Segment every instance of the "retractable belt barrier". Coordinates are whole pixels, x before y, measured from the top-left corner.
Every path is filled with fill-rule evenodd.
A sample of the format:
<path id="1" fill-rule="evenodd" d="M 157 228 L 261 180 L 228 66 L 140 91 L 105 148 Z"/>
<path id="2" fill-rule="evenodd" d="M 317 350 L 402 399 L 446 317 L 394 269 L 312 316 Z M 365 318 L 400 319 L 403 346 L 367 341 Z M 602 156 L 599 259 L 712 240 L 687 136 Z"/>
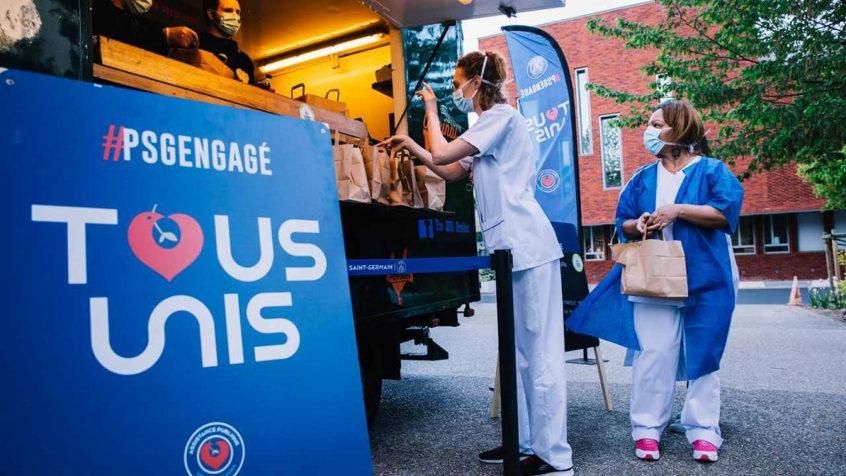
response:
<path id="1" fill-rule="evenodd" d="M 502 414 L 502 441 L 505 454 L 503 469 L 503 476 L 516 476 L 520 475 L 517 398 L 515 332 L 512 275 L 512 256 L 509 250 L 498 250 L 490 257 L 420 258 L 400 260 L 394 259 L 366 260 L 347 260 L 349 276 L 374 276 L 400 274 L 416 274 L 458 272 L 486 269 L 492 269 L 496 274 L 497 308 Z"/>

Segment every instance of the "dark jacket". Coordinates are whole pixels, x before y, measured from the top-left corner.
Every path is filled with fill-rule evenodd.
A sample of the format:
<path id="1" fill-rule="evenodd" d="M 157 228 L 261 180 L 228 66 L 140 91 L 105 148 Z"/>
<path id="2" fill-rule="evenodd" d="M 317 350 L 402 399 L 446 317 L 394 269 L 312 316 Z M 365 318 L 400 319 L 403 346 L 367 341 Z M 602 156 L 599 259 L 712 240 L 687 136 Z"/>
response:
<path id="1" fill-rule="evenodd" d="M 168 46 L 164 32 L 164 26 L 141 16 L 135 16 L 131 12 L 118 8 L 109 0 L 93 0 L 92 4 L 93 30 L 93 35 L 102 35 L 162 55 L 168 55 Z"/>
<path id="2" fill-rule="evenodd" d="M 200 49 L 211 52 L 237 74 L 238 69 L 244 71 L 249 77 L 249 84 L 255 84 L 255 70 L 253 62 L 248 55 L 240 50 L 236 41 L 217 37 L 202 31 L 199 35 L 200 43 L 199 45 Z"/>

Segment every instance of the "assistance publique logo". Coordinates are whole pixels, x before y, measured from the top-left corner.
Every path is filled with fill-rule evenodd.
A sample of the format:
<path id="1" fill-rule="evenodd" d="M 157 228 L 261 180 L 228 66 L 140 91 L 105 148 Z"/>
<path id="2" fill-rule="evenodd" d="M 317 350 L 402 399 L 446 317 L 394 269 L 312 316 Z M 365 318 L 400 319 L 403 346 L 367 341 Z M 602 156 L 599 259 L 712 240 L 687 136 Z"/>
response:
<path id="1" fill-rule="evenodd" d="M 237 476 L 242 468 L 245 458 L 245 443 L 236 429 L 225 423 L 216 422 L 204 425 L 195 431 L 189 439 L 184 451 L 185 463 L 185 468 L 189 476 Z"/>

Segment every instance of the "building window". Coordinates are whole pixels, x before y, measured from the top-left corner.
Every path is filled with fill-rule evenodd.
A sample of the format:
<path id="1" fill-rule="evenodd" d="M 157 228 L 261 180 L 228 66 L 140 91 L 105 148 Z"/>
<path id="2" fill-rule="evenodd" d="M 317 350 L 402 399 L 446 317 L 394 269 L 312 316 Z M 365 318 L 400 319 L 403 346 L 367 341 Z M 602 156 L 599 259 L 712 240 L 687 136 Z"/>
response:
<path id="1" fill-rule="evenodd" d="M 660 74 L 656 76 L 656 89 L 661 95 L 659 102 L 661 104 L 674 100 L 672 89 L 672 81 L 670 76 Z"/>
<path id="2" fill-rule="evenodd" d="M 589 155 L 593 154 L 592 130 L 591 125 L 590 100 L 590 95 L 587 89 L 588 77 L 588 68 L 582 68 L 575 71 L 578 112 L 578 121 L 580 140 L 580 155 Z"/>
<path id="3" fill-rule="evenodd" d="M 806 212 L 797 214 L 797 225 L 798 251 L 803 252 L 819 252 L 825 250 L 825 244 L 822 237 L 824 233 L 823 217 L 821 212 Z"/>
<path id="4" fill-rule="evenodd" d="M 622 146 L 621 131 L 619 127 L 612 125 L 612 121 L 619 119 L 619 115 L 614 115 L 604 116 L 600 117 L 601 156 L 604 189 L 621 188 L 623 183 L 622 168 Z"/>
<path id="5" fill-rule="evenodd" d="M 732 244 L 735 254 L 742 255 L 750 255 L 756 253 L 754 226 L 754 217 L 741 217 L 736 230 L 732 237 Z"/>
<path id="6" fill-rule="evenodd" d="M 768 215 L 764 217 L 764 249 L 765 253 L 786 253 L 790 252 L 789 235 L 788 216 L 783 213 L 778 215 Z"/>
<path id="7" fill-rule="evenodd" d="M 583 226 L 584 236 L 584 252 L 585 260 L 590 261 L 601 261 L 605 260 L 605 245 L 604 226 Z"/>

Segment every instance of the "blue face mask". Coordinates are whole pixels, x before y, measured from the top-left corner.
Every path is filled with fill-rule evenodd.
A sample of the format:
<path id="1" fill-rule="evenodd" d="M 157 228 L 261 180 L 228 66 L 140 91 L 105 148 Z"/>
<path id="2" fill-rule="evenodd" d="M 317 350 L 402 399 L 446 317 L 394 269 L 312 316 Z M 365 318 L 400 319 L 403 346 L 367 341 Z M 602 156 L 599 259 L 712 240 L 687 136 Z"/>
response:
<path id="1" fill-rule="evenodd" d="M 652 126 L 649 126 L 644 133 L 643 140 L 645 148 L 653 155 L 657 156 L 665 146 L 675 146 L 682 147 L 688 150 L 691 154 L 695 152 L 696 148 L 695 144 L 682 144 L 667 142 L 660 139 L 660 135 L 664 129 L 660 129 Z M 710 129 L 701 137 L 704 139 L 710 130 Z"/>
<path id="2" fill-rule="evenodd" d="M 463 95 L 463 90 L 466 85 L 469 84 L 469 80 L 461 86 L 453 94 L 453 101 L 457 109 L 462 112 L 467 113 L 471 113 L 475 111 L 473 99 L 478 92 L 478 90 L 474 91 L 470 98 L 465 98 Z"/>
<path id="3" fill-rule="evenodd" d="M 644 133 L 643 138 L 644 146 L 650 154 L 657 156 L 664 147 L 670 144 L 660 139 L 659 136 L 663 130 L 655 127 L 649 126 Z"/>
<path id="4" fill-rule="evenodd" d="M 664 129 L 660 129 L 652 126 L 649 126 L 644 133 L 643 138 L 645 148 L 653 155 L 657 156 L 665 146 L 679 146 L 688 149 L 692 154 L 695 149 L 695 145 L 666 142 L 660 139 L 660 135 Z"/>

